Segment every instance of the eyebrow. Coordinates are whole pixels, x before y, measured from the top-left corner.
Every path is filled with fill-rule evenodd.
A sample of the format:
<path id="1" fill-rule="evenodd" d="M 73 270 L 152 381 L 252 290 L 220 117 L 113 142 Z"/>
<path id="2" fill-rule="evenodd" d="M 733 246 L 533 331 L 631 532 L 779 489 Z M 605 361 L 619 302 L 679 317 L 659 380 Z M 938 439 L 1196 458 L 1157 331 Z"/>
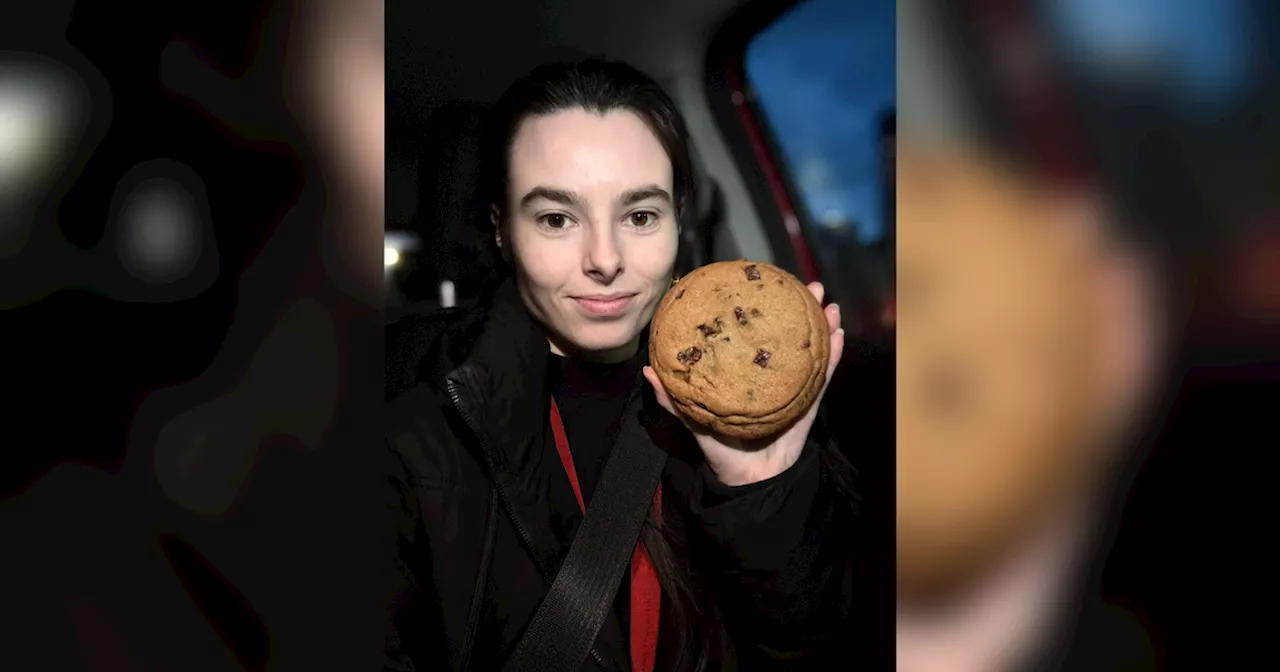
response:
<path id="1" fill-rule="evenodd" d="M 546 200 L 572 207 L 583 207 L 586 200 L 574 192 L 562 189 L 539 186 L 533 188 L 521 198 L 520 205 L 523 209 L 536 200 Z"/>
<path id="2" fill-rule="evenodd" d="M 636 189 L 631 189 L 623 192 L 617 201 L 623 205 L 632 205 L 639 202 L 651 199 L 659 199 L 670 205 L 672 201 L 670 194 L 665 190 L 655 185 L 650 185 Z"/>
<path id="3" fill-rule="evenodd" d="M 520 205 L 523 209 L 536 200 L 546 200 L 570 207 L 585 208 L 585 199 L 575 192 L 563 189 L 541 186 L 533 188 L 520 199 Z M 618 198 L 617 202 L 622 205 L 627 206 L 649 199 L 659 199 L 670 205 L 672 201 L 670 194 L 666 190 L 654 185 L 648 185 L 643 187 L 625 190 Z"/>

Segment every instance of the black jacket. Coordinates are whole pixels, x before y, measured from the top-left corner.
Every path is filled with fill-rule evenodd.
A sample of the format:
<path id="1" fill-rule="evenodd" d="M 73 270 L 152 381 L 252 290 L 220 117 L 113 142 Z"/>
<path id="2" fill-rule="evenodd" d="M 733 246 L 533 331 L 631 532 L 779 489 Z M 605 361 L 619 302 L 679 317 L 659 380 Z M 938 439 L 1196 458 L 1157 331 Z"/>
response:
<path id="1" fill-rule="evenodd" d="M 548 489 L 566 478 L 560 465 L 544 451 L 549 404 L 544 378 L 549 350 L 544 335 L 525 309 L 512 280 L 502 281 L 476 309 L 406 317 L 388 329 L 387 359 L 389 511 L 397 530 L 393 555 L 399 573 L 388 617 L 387 668 L 401 670 L 495 670 L 509 656 L 567 553 L 567 541 L 554 534 L 550 521 Z M 725 487 L 710 474 L 689 434 L 658 406 L 646 386 L 625 412 L 639 414 L 648 433 L 619 440 L 650 440 L 669 455 L 663 475 L 663 525 L 683 540 L 701 607 L 712 615 L 715 631 L 711 669 L 844 669 L 850 651 L 855 567 L 855 507 L 837 482 L 814 431 L 800 459 L 789 471 L 767 481 L 738 488 Z M 595 646 L 606 666 L 627 666 L 625 631 L 606 622 Z M 671 621 L 663 610 L 657 669 L 671 669 Z M 602 669 L 594 656 L 587 657 L 582 670 Z"/>

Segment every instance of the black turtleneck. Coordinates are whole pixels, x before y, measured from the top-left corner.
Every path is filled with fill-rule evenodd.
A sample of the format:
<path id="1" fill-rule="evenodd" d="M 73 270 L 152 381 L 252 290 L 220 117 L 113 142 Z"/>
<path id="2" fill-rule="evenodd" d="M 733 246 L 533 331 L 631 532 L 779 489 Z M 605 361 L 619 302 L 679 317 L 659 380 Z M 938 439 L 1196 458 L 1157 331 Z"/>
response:
<path id="1" fill-rule="evenodd" d="M 642 364 L 639 356 L 623 363 L 607 364 L 592 363 L 551 354 L 548 369 L 548 383 L 560 409 L 584 500 L 589 504 L 619 430 L 622 416 L 630 394 L 640 375 Z"/>

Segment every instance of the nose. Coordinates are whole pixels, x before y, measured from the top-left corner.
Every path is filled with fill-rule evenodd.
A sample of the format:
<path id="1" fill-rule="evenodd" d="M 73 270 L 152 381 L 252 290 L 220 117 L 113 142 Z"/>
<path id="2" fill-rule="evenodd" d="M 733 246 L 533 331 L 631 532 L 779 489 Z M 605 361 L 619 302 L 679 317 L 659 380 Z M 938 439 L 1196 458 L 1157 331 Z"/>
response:
<path id="1" fill-rule="evenodd" d="M 588 248 L 584 258 L 584 272 L 602 284 L 609 284 L 624 271 L 623 258 L 618 241 L 611 227 L 603 230 L 594 226 L 592 233 L 589 237 Z"/>

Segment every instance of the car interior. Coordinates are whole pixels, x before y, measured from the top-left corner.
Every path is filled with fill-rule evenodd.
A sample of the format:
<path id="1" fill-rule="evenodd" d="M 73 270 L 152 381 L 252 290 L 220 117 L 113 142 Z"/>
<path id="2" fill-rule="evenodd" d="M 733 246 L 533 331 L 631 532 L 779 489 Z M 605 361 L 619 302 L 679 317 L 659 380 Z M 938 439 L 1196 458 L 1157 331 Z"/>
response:
<path id="1" fill-rule="evenodd" d="M 478 0 L 464 3 L 389 2 L 387 10 L 387 161 L 388 247 L 386 320 L 392 322 L 407 313 L 468 304 L 484 279 L 487 228 L 470 203 L 478 161 L 478 135 L 485 112 L 510 82 L 542 62 L 599 56 L 627 61 L 652 75 L 673 96 L 687 123 L 699 182 L 697 207 L 684 223 L 677 273 L 683 273 L 709 262 L 742 258 L 774 263 L 806 282 L 823 281 L 829 301 L 839 302 L 849 341 L 824 403 L 827 416 L 866 418 L 858 423 L 828 423 L 833 438 L 858 470 L 868 547 L 884 550 L 867 556 L 868 576 L 889 576 L 893 570 L 892 361 L 894 70 L 893 1 L 792 0 L 627 0 L 605 4 L 578 0 L 513 3 Z M 821 149 L 851 158 L 858 169 L 815 177 L 809 165 L 795 166 L 794 137 L 823 138 L 827 124 L 855 127 Z M 855 193 L 869 236 L 831 214 L 832 206 L 805 202 L 806 187 L 814 183 Z M 866 612 L 881 615 L 866 627 L 867 641 L 891 647 L 892 582 L 880 581 L 867 589 Z M 858 92 L 846 101 L 807 110 L 807 117 L 779 117 L 789 96 L 831 96 L 847 89 Z M 861 91 L 844 80 L 825 79 L 850 73 L 879 87 Z M 418 252 L 407 253 L 397 247 L 416 239 Z M 850 71 L 850 58 L 865 60 Z"/>

